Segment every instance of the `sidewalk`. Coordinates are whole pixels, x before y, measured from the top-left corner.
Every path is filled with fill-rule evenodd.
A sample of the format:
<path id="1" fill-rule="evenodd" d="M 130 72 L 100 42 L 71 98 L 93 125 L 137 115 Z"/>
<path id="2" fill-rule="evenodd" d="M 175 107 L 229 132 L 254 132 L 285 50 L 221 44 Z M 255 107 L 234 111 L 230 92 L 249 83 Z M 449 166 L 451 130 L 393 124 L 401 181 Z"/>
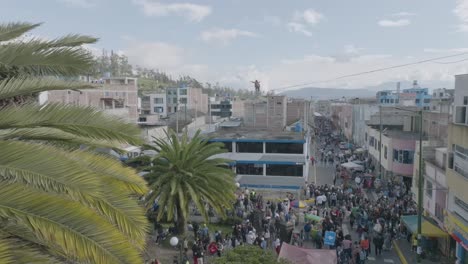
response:
<path id="1" fill-rule="evenodd" d="M 411 246 L 409 242 L 407 240 L 403 239 L 398 239 L 400 240 L 394 240 L 393 243 L 395 249 L 401 260 L 402 264 L 408 264 L 417 263 L 417 254 L 411 250 Z M 430 260 L 427 256 L 425 259 L 421 259 L 420 263 L 425 264 L 432 264 L 436 263 L 445 264 L 453 263 L 446 257 L 441 255 L 439 259 L 437 260 Z"/>

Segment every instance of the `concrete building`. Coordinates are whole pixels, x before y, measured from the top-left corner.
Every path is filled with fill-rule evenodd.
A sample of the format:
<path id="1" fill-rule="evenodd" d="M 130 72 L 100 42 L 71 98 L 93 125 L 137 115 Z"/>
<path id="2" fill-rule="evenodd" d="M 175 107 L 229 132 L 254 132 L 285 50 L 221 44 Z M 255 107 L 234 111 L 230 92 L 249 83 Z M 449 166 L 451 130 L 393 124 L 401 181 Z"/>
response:
<path id="1" fill-rule="evenodd" d="M 321 114 L 326 117 L 330 117 L 331 115 L 331 111 L 330 106 L 331 108 L 331 102 L 328 100 L 319 100 L 313 104 L 316 112 L 320 113 Z"/>
<path id="2" fill-rule="evenodd" d="M 232 101 L 231 100 L 232 106 L 232 115 L 233 117 L 237 117 L 239 118 L 244 117 L 245 113 L 245 103 L 246 101 L 239 98 L 234 97 Z"/>
<path id="3" fill-rule="evenodd" d="M 67 90 L 59 91 L 50 91 L 47 95 L 47 102 L 69 104 L 82 106 L 93 107 L 102 110 L 106 113 L 119 117 L 128 122 L 136 123 L 138 119 L 138 110 L 137 79 L 135 78 L 123 77 L 117 77 L 113 78 L 106 78 L 98 80 L 86 80 L 97 84 L 97 89 L 86 89 L 78 91 Z"/>
<path id="4" fill-rule="evenodd" d="M 218 98 L 212 97 L 208 99 L 210 100 L 209 107 L 210 115 L 214 118 L 228 118 L 232 116 L 232 110 L 233 106 L 232 105 L 232 101 L 228 98 Z"/>
<path id="5" fill-rule="evenodd" d="M 399 82 L 396 90 L 385 90 L 377 92 L 377 95 L 376 95 L 378 103 L 383 106 L 407 106 L 411 107 L 414 106 L 425 110 L 429 110 L 431 105 L 431 99 L 433 95 L 429 94 L 428 88 L 420 88 L 416 80 L 415 82 L 414 80 L 412 88 L 404 89 L 401 92 Z"/>
<path id="6" fill-rule="evenodd" d="M 310 101 L 302 99 L 288 99 L 287 102 L 287 112 L 286 125 L 290 125 L 295 122 L 300 121 L 304 124 L 302 125 L 305 126 L 304 121 L 305 119 L 310 124 L 312 123 L 314 110 L 313 112 L 312 106 Z"/>
<path id="7" fill-rule="evenodd" d="M 266 98 L 253 101 L 246 102 L 244 106 L 245 111 L 244 114 L 244 126 L 252 128 L 264 128 L 274 130 L 284 130 L 287 124 L 287 96 L 267 96 Z"/>
<path id="8" fill-rule="evenodd" d="M 468 74 L 455 76 L 455 89 L 453 117 L 452 122 L 449 126 L 448 146 L 449 154 L 446 177 L 448 188 L 448 206 L 447 215 L 445 219 L 445 226 L 448 232 L 456 240 L 456 253 L 459 263 L 468 263 L 468 191 L 468 121 L 467 117 L 468 101 Z"/>
<path id="9" fill-rule="evenodd" d="M 438 88 L 440 89 L 434 89 L 432 95 L 431 103 L 430 107 L 430 111 L 443 113 L 447 113 L 452 114 L 452 107 L 454 100 L 454 89 Z"/>
<path id="10" fill-rule="evenodd" d="M 237 181 L 244 187 L 259 189 L 299 190 L 303 185 L 307 179 L 309 171 L 309 164 L 308 160 L 309 152 L 309 139 L 305 137 L 301 133 L 260 129 L 231 128 L 229 129 L 223 129 L 207 134 L 211 142 L 223 142 L 228 152 L 215 156 L 234 160 L 231 165 L 237 176 Z"/>
<path id="11" fill-rule="evenodd" d="M 208 112 L 208 95 L 203 93 L 203 91 L 201 88 L 185 87 L 181 87 L 177 88 L 166 88 L 166 97 L 167 99 L 166 104 L 167 110 L 167 114 L 176 113 L 178 109 L 185 108 L 199 112 L 207 114 Z"/>
<path id="12" fill-rule="evenodd" d="M 392 107 L 382 107 L 382 142 L 380 142 L 380 112 L 373 115 L 367 123 L 367 127 L 365 137 L 366 143 L 365 147 L 367 148 L 372 159 L 376 165 L 377 173 L 379 166 L 380 154 L 381 152 L 382 178 L 394 177 L 405 182 L 409 188 L 410 184 L 411 186 L 414 167 L 414 156 L 416 147 L 416 143 L 419 139 L 419 125 L 417 113 L 400 110 Z M 415 110 L 415 108 L 410 108 L 407 110 Z"/>
<path id="13" fill-rule="evenodd" d="M 376 104 L 375 98 L 373 101 L 359 101 L 356 105 L 356 103 L 352 105 L 352 141 L 358 146 L 366 146 L 366 141 L 365 137 L 367 124 L 366 124 L 370 119 L 370 117 L 378 112 L 379 108 Z"/>
<path id="14" fill-rule="evenodd" d="M 156 115 L 160 118 L 164 118 L 167 117 L 167 98 L 166 93 L 160 92 L 162 93 L 156 93 L 146 94 L 141 97 L 141 105 L 140 114 L 143 115 Z"/>
<path id="15" fill-rule="evenodd" d="M 332 103 L 330 107 L 331 115 L 331 119 L 335 127 L 350 141 L 353 136 L 353 107 L 350 103 L 342 102 L 338 102 L 336 103 Z"/>

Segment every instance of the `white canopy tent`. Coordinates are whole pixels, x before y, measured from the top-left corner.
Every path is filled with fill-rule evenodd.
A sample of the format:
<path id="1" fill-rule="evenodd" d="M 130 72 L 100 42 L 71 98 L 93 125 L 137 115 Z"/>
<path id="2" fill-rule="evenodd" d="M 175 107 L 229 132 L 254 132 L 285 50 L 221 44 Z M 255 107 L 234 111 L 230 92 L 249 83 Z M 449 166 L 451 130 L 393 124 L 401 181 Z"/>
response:
<path id="1" fill-rule="evenodd" d="M 357 164 L 353 162 L 349 162 L 341 164 L 341 166 L 347 169 L 363 170 L 364 169 L 362 165 Z"/>

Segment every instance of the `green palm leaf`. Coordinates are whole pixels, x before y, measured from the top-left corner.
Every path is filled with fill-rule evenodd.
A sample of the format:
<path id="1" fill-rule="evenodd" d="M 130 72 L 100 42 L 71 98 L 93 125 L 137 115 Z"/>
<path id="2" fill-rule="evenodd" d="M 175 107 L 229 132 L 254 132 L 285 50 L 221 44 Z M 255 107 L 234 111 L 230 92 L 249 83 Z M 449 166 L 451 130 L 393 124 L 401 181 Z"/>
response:
<path id="1" fill-rule="evenodd" d="M 5 79 L 0 81 L 0 99 L 5 99 L 17 96 L 28 95 L 45 91 L 60 90 L 75 90 L 80 89 L 95 88 L 95 86 L 89 83 L 75 82 L 66 81 L 54 78 L 27 78 L 23 77 L 21 78 L 13 78 Z"/>
<path id="2" fill-rule="evenodd" d="M 0 129 L 31 128 L 45 127 L 58 129 L 74 135 L 100 140 L 115 140 L 123 142 L 127 142 L 137 145 L 142 141 L 137 139 L 140 134 L 138 127 L 124 123 L 119 119 L 105 114 L 91 107 L 86 108 L 69 105 L 51 104 L 44 106 L 32 105 L 13 106 L 4 108 L 0 112 Z"/>
<path id="3" fill-rule="evenodd" d="M 82 262 L 103 263 L 142 263 L 137 250 L 121 233 L 116 231 L 112 225 L 105 222 L 92 210 L 86 208 L 75 202 L 61 199 L 56 196 L 42 192 L 38 192 L 33 189 L 22 191 L 25 187 L 15 184 L 4 184 L 0 196 L 0 216 L 15 221 L 19 225 L 23 225 L 34 233 L 38 239 L 47 245 L 60 248 L 67 256 L 71 256 L 78 261 Z"/>
<path id="4" fill-rule="evenodd" d="M 19 37 L 25 33 L 41 25 L 40 23 L 35 24 L 27 23 L 11 23 L 7 24 L 0 24 L 0 42 L 10 40 Z"/>
<path id="5" fill-rule="evenodd" d="M 10 241 L 4 238 L 0 238 L 0 264 L 13 264 L 14 262 L 13 255 L 11 251 L 12 250 L 11 247 L 12 243 L 10 243 Z"/>

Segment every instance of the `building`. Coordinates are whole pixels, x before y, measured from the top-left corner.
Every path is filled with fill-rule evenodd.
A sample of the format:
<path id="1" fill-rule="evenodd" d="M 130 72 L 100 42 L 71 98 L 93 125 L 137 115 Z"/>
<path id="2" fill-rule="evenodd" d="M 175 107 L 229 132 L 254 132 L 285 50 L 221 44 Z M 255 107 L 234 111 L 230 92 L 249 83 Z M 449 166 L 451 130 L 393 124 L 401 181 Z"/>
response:
<path id="1" fill-rule="evenodd" d="M 456 242 L 456 253 L 459 263 L 468 263 L 468 257 L 468 186 L 468 122 L 467 118 L 468 100 L 468 74 L 455 76 L 455 85 L 453 117 L 452 122 L 449 126 L 448 145 L 449 155 L 447 167 L 446 178 L 448 189 L 448 203 L 446 212 L 445 225 L 448 232 Z"/>
<path id="2" fill-rule="evenodd" d="M 239 118 L 244 117 L 245 113 L 245 100 L 241 100 L 240 98 L 234 97 L 232 101 L 231 100 L 232 108 L 232 116 L 235 117 Z"/>
<path id="3" fill-rule="evenodd" d="M 274 130 L 284 130 L 287 124 L 287 96 L 268 96 L 264 98 L 246 102 L 244 106 L 244 116 L 243 118 L 245 127 L 256 128 L 262 128 Z"/>
<path id="4" fill-rule="evenodd" d="M 229 98 L 218 98 L 212 97 L 211 99 L 210 97 L 209 110 L 209 114 L 214 118 L 228 118 L 232 116 L 232 111 L 233 107 L 232 102 Z"/>
<path id="5" fill-rule="evenodd" d="M 392 107 L 382 107 L 382 111 L 371 116 L 370 120 L 368 121 L 365 136 L 366 144 L 365 146 L 368 150 L 371 157 L 375 164 L 377 164 L 376 169 L 378 169 L 379 160 L 381 159 L 382 173 L 382 178 L 395 178 L 406 183 L 407 187 L 411 186 L 414 167 L 414 156 L 416 147 L 416 143 L 419 139 L 419 125 L 417 112 L 409 112 L 417 110 L 416 108 L 407 108 L 411 111 L 405 111 L 400 109 L 396 109 Z M 382 121 L 382 133 L 380 133 L 380 118 Z M 380 134 L 382 134 L 382 139 L 380 143 Z"/>
<path id="6" fill-rule="evenodd" d="M 167 99 L 166 104 L 167 110 L 167 114 L 175 113 L 179 110 L 183 108 L 189 110 L 194 110 L 206 114 L 208 113 L 208 95 L 203 93 L 203 91 L 201 88 L 185 87 L 181 87 L 177 88 L 166 88 L 166 97 Z"/>
<path id="7" fill-rule="evenodd" d="M 354 101 L 352 107 L 352 141 L 358 146 L 366 146 L 366 141 L 365 137 L 367 124 L 366 124 L 370 119 L 371 116 L 379 112 L 379 108 L 376 103 L 375 99 L 370 100 L 366 99 L 359 99 Z"/>
<path id="8" fill-rule="evenodd" d="M 314 105 L 315 111 L 326 117 L 330 117 L 331 115 L 331 108 L 330 110 L 331 102 L 328 100 L 320 100 L 314 103 Z"/>
<path id="9" fill-rule="evenodd" d="M 302 99 L 288 99 L 287 102 L 287 111 L 286 124 L 289 125 L 300 120 L 303 122 L 304 120 L 308 120 L 312 118 L 313 111 L 311 109 L 311 105 L 310 101 Z"/>
<path id="10" fill-rule="evenodd" d="M 454 89 L 438 88 L 440 89 L 434 89 L 433 91 L 430 108 L 430 111 L 443 113 L 447 113 L 452 114 L 452 107 L 454 100 Z"/>
<path id="11" fill-rule="evenodd" d="M 141 97 L 141 105 L 140 114 L 143 115 L 156 115 L 161 118 L 163 118 L 167 117 L 167 100 L 166 93 L 162 92 L 160 93 L 156 93 L 146 94 Z"/>
<path id="12" fill-rule="evenodd" d="M 234 160 L 231 165 L 237 176 L 237 181 L 244 187 L 260 189 L 295 190 L 299 191 L 303 186 L 308 177 L 309 169 L 309 164 L 308 160 L 309 152 L 309 139 L 300 133 L 283 131 L 276 131 L 264 129 L 228 128 L 230 129 L 221 129 L 208 135 L 210 142 L 223 142 L 228 152 L 215 156 Z"/>
<path id="13" fill-rule="evenodd" d="M 96 89 L 85 89 L 78 91 L 72 90 L 52 91 L 48 92 L 47 98 L 46 102 L 69 104 L 81 106 L 92 107 L 102 110 L 106 113 L 119 117 L 128 122 L 136 123 L 138 119 L 138 106 L 137 83 L 137 79 L 128 77 L 117 77 L 113 78 L 106 78 L 98 80 L 86 80 L 96 84 Z"/>
<path id="14" fill-rule="evenodd" d="M 433 95 L 429 94 L 428 88 L 420 88 L 416 80 L 413 83 L 413 88 L 404 89 L 400 92 L 400 83 L 397 83 L 397 90 L 385 90 L 377 92 L 377 95 L 376 95 L 378 103 L 383 106 L 406 106 L 410 107 L 414 106 L 425 110 L 429 110 L 431 106 L 431 99 Z"/>

